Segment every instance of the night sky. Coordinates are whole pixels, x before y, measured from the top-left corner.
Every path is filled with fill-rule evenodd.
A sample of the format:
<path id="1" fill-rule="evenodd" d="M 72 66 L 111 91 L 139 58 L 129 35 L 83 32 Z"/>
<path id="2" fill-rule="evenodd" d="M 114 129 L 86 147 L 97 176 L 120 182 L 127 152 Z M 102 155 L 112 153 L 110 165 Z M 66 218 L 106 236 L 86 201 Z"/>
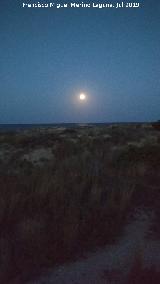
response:
<path id="1" fill-rule="evenodd" d="M 51 9 L 22 8 L 22 3 L 34 3 L 38 1 L 8 0 L 1 0 L 0 5 L 0 123 L 46 123 L 79 122 L 107 122 L 148 121 L 160 119 L 160 0 L 141 0 L 142 5 L 140 9 Z M 88 98 L 85 102 L 79 101 L 78 96 L 83 91 Z M 98 1 L 102 3 L 112 3 L 116 1 Z M 55 1 L 60 4 L 66 1 Z M 53 1 L 39 1 L 45 3 Z M 95 1 L 82 1 L 86 3 Z"/>

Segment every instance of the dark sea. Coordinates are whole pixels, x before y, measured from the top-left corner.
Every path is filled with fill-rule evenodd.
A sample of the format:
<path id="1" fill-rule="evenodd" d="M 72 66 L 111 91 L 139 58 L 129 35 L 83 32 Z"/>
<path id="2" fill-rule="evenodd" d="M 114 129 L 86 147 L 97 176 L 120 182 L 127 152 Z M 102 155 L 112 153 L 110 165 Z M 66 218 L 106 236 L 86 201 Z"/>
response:
<path id="1" fill-rule="evenodd" d="M 0 132 L 10 132 L 19 131 L 27 129 L 42 128 L 60 127 L 71 128 L 75 128 L 84 126 L 103 126 L 111 124 L 112 123 L 59 123 L 55 124 L 49 123 L 51 124 L 0 124 Z"/>

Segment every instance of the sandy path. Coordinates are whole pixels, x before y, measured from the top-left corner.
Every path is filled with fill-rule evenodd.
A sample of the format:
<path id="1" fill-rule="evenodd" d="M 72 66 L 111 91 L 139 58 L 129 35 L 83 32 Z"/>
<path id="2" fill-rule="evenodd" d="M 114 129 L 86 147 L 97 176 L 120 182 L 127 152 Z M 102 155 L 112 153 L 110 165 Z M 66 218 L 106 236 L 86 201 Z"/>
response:
<path id="1" fill-rule="evenodd" d="M 144 259 L 144 263 L 146 266 L 150 266 L 155 263 L 156 265 L 160 265 L 160 242 L 148 242 L 146 239 L 148 233 L 152 222 L 153 214 L 147 214 L 143 211 L 137 211 L 135 217 L 131 224 L 127 225 L 126 229 L 123 235 L 117 244 L 108 246 L 100 250 L 96 253 L 88 254 L 86 258 L 72 263 L 61 266 L 49 272 L 44 276 L 39 279 L 30 282 L 27 284 L 96 284 L 106 284 L 123 283 L 126 276 L 133 262 L 136 253 L 142 253 Z"/>

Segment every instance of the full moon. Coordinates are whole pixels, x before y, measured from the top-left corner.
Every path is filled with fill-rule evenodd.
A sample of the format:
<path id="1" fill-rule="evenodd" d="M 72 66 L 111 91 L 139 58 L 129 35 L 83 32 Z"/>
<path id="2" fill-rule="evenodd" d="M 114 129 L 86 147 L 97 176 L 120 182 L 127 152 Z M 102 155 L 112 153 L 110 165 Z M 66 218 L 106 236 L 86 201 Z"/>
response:
<path id="1" fill-rule="evenodd" d="M 82 100 L 85 100 L 86 99 L 86 95 L 83 93 L 81 93 L 79 97 L 81 101 Z"/>

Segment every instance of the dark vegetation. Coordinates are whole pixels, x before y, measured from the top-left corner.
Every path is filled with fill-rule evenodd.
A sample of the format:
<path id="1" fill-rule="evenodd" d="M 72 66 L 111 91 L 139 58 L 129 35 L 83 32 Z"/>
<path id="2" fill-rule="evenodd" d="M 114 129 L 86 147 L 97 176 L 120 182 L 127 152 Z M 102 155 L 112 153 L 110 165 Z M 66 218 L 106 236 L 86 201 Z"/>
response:
<path id="1" fill-rule="evenodd" d="M 60 131 L 30 131 L 23 133 L 0 133 L 0 140 L 1 152 L 6 151 L 5 157 L 0 156 L 0 264 L 0 283 L 6 283 L 10 280 L 16 278 L 16 283 L 23 283 L 26 275 L 37 272 L 41 268 L 49 267 L 69 260 L 81 255 L 86 251 L 113 241 L 118 237 L 131 210 L 136 206 L 143 206 L 154 207 L 156 214 L 155 230 L 160 237 L 158 224 L 160 219 L 160 211 L 159 207 L 160 195 L 160 133 L 150 128 L 145 128 L 140 125 L 121 126 L 77 129 L 68 129 Z M 23 155 L 40 147 L 52 148 L 53 157 L 49 160 L 42 160 L 43 163 L 34 165 L 31 160 L 22 159 Z"/>
<path id="2" fill-rule="evenodd" d="M 160 271 L 159 271 L 154 267 L 149 268 L 145 267 L 143 267 L 143 258 L 140 254 L 136 253 L 138 254 L 136 255 L 132 266 L 127 278 L 126 284 L 155 284 L 160 283 Z"/>

